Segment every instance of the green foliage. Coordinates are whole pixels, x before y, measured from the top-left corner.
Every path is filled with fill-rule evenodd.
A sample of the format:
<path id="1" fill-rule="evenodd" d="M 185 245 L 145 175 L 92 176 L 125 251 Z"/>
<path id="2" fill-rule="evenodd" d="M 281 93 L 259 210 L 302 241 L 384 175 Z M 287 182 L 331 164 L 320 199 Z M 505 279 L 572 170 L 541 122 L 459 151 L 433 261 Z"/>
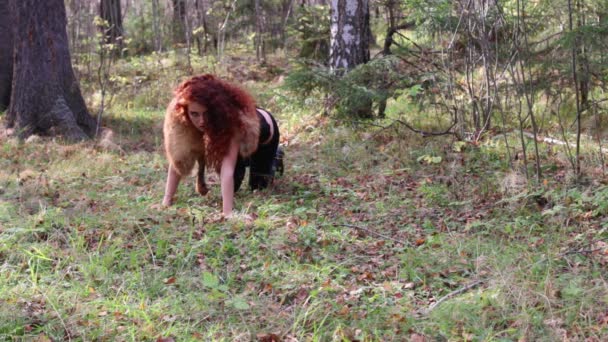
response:
<path id="1" fill-rule="evenodd" d="M 342 77 L 336 75 L 325 68 L 303 67 L 289 74 L 285 82 L 285 88 L 297 95 L 302 99 L 309 97 L 314 91 L 318 91 L 330 98 L 333 105 L 329 110 L 334 110 L 339 117 L 349 118 L 356 117 L 364 117 L 371 118 L 371 112 L 359 114 L 357 110 L 373 102 L 378 107 L 397 94 L 397 90 L 409 85 L 410 81 L 398 73 L 400 63 L 397 57 L 390 56 L 372 60 L 368 63 L 360 65 Z"/>
<path id="2" fill-rule="evenodd" d="M 297 41 L 300 45 L 299 50 L 299 58 L 311 59 L 319 62 L 325 64 L 329 57 L 329 41 L 330 37 L 329 26 L 330 28 L 329 6 L 325 5 L 313 5 L 311 6 L 299 6 L 296 15 L 296 21 L 290 28 L 297 37 Z"/>
<path id="3" fill-rule="evenodd" d="M 126 37 L 125 43 L 126 41 L 125 47 L 129 55 L 137 55 L 149 53 L 154 51 L 155 34 L 153 25 L 151 25 L 153 8 L 151 0 L 141 3 L 140 15 L 130 16 L 126 18 L 123 23 Z M 164 32 L 171 32 L 171 20 L 164 20 L 160 19 L 158 24 L 164 27 L 158 29 Z M 160 39 L 163 39 L 163 46 L 171 46 L 170 35 L 161 35 Z"/>

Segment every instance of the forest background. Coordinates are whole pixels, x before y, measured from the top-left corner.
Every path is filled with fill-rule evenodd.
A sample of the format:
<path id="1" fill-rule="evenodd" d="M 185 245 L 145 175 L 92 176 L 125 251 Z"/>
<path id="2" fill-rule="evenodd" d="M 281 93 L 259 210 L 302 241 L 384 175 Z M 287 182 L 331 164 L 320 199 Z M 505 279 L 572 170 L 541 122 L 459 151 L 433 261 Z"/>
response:
<path id="1" fill-rule="evenodd" d="M 608 3 L 599 0 L 513 1 L 471 0 L 300 1 L 116 0 L 0 0 L 0 107 L 3 126 L 0 137 L 0 338 L 8 340 L 258 340 L 262 341 L 489 340 L 606 340 L 608 336 L 608 195 L 605 154 L 608 66 Z M 287 172 L 267 191 L 237 194 L 236 217 L 225 221 L 219 214 L 221 200 L 216 177 L 208 175 L 212 190 L 206 197 L 197 196 L 190 180 L 182 183 L 175 207 L 160 208 L 166 170 L 162 147 L 162 119 L 173 88 L 187 76 L 210 72 L 246 87 L 280 122 Z"/>

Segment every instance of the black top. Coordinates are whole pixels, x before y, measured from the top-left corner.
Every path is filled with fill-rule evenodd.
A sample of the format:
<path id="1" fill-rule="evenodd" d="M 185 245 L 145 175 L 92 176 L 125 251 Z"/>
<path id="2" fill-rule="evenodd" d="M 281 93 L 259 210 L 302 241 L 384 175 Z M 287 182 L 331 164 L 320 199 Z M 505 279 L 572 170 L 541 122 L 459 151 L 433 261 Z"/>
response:
<path id="1" fill-rule="evenodd" d="M 267 142 L 270 137 L 271 133 L 270 125 L 268 123 L 264 116 L 260 111 L 262 109 L 256 108 L 256 112 L 260 121 L 260 129 L 259 140 L 259 144 L 264 144 L 262 143 Z"/>

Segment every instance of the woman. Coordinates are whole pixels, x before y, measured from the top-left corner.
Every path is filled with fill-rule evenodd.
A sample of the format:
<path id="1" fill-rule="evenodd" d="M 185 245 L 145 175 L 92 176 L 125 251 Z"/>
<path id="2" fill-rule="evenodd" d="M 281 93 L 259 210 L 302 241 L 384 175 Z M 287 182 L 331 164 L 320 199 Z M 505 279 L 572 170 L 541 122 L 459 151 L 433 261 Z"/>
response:
<path id="1" fill-rule="evenodd" d="M 234 192 L 239 189 L 245 174 L 245 167 L 250 166 L 249 184 L 252 190 L 265 188 L 272 182 L 279 140 L 279 131 L 277 123 L 270 113 L 256 107 L 253 98 L 246 92 L 238 87 L 208 74 L 189 78 L 178 86 L 166 114 L 164 126 L 165 149 L 170 163 L 168 173 L 163 205 L 170 206 L 181 177 L 188 174 L 197 160 L 199 167 L 197 180 L 197 190 L 202 196 L 208 191 L 204 182 L 204 165 L 209 166 L 219 172 L 224 215 L 229 216 L 233 210 Z"/>

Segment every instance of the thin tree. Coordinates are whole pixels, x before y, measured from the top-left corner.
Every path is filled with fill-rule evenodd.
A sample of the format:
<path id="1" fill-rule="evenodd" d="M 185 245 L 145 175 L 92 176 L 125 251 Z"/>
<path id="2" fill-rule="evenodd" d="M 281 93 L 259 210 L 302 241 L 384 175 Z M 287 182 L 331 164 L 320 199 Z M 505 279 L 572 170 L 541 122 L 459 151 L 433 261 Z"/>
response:
<path id="1" fill-rule="evenodd" d="M 160 30 L 160 11 L 159 0 L 152 0 L 152 17 L 154 37 L 154 51 L 161 52 L 162 48 L 162 40 Z"/>
<path id="2" fill-rule="evenodd" d="M 197 45 L 198 52 L 201 57 L 207 52 L 208 48 L 208 40 L 209 30 L 207 20 L 205 5 L 204 1 L 200 0 L 195 0 L 195 5 L 197 21 L 197 30 L 195 37 Z M 201 45 L 201 38 L 202 40 L 202 48 Z"/>
<path id="3" fill-rule="evenodd" d="M 265 48 L 265 44 L 263 35 L 264 29 L 263 25 L 264 15 L 260 4 L 260 0 L 254 0 L 254 11 L 255 33 L 255 37 L 254 42 L 256 53 L 256 61 L 264 63 L 266 59 Z"/>
<path id="4" fill-rule="evenodd" d="M 172 0 L 173 16 L 173 35 L 174 43 L 178 44 L 186 42 L 186 33 L 185 35 L 186 27 L 186 0 Z"/>
<path id="5" fill-rule="evenodd" d="M 237 0 L 233 0 L 230 5 L 226 7 L 226 12 L 224 20 L 218 24 L 217 37 L 217 52 L 218 60 L 222 60 L 224 52 L 226 45 L 226 38 L 227 26 L 231 15 L 236 9 Z"/>
<path id="6" fill-rule="evenodd" d="M 281 48 L 285 48 L 287 44 L 287 31 L 286 29 L 289 18 L 292 12 L 294 0 L 287 0 L 283 1 L 283 10 L 281 23 L 280 30 L 280 36 Z"/>
<path id="7" fill-rule="evenodd" d="M 574 45 L 572 48 L 571 62 L 572 68 L 572 75 L 574 86 L 575 97 L 576 107 L 576 123 L 577 121 L 576 139 L 575 171 L 576 176 L 579 177 L 581 172 L 580 167 L 580 149 L 581 127 L 581 98 L 579 90 L 577 86 L 579 83 L 579 79 L 577 71 L 577 62 L 578 36 L 575 36 Z M 573 14 L 572 1 L 568 0 L 568 16 L 569 18 L 568 23 L 570 32 L 573 32 Z"/>
<path id="8" fill-rule="evenodd" d="M 13 70 L 13 40 L 12 38 L 13 34 L 9 12 L 8 1 L 0 1 L 0 111 L 1 111 L 7 108 L 9 104 L 11 93 L 11 86 Z"/>
<path id="9" fill-rule="evenodd" d="M 7 116 L 7 126 L 16 130 L 22 139 L 34 133 L 60 135 L 70 140 L 82 140 L 93 136 L 97 123 L 87 110 L 72 68 L 66 28 L 66 8 L 63 0 L 10 0 L 10 21 L 14 29 L 14 67 L 11 98 Z"/>

